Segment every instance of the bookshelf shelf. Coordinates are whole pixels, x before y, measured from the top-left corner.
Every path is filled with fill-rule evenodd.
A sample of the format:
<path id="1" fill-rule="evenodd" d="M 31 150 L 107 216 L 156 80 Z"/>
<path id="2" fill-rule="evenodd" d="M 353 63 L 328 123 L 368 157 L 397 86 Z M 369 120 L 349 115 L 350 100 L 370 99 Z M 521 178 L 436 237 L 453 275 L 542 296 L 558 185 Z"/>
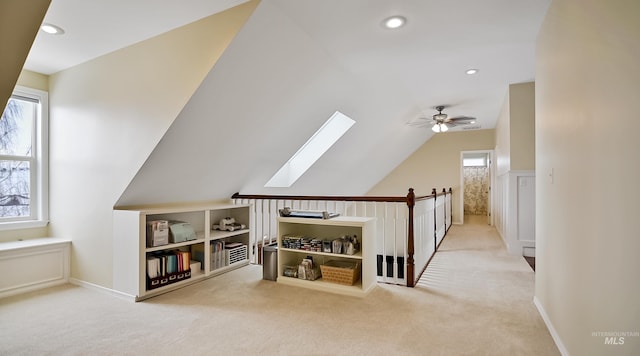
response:
<path id="1" fill-rule="evenodd" d="M 278 248 L 285 252 L 296 253 L 307 255 L 314 255 L 331 257 L 343 259 L 347 259 L 362 260 L 362 253 L 360 252 L 353 254 L 355 255 L 350 255 L 330 253 L 310 251 L 300 249 Z"/>
<path id="2" fill-rule="evenodd" d="M 186 242 L 175 243 L 164 245 L 154 247 L 150 247 L 146 248 L 146 252 L 150 252 L 167 250 L 180 248 L 181 247 L 193 245 L 198 243 L 202 243 L 205 241 L 204 237 L 195 240 L 185 241 Z"/>
<path id="3" fill-rule="evenodd" d="M 243 230 L 238 230 L 230 232 L 231 231 L 210 230 L 210 239 L 213 240 L 222 239 L 230 237 L 244 234 L 249 233 L 250 229 L 241 229 Z"/>
<path id="4" fill-rule="evenodd" d="M 114 275 L 113 288 L 137 301 L 159 295 L 229 271 L 249 264 L 248 247 L 252 230 L 250 225 L 252 210 L 250 205 L 220 204 L 204 205 L 200 204 L 162 207 L 114 209 Z M 156 220 L 178 221 L 187 223 L 193 228 L 197 239 L 157 246 L 147 246 L 147 222 Z M 173 280 L 158 284 L 148 276 L 156 270 L 155 264 L 151 272 L 147 271 L 147 260 L 174 254 L 190 257 L 189 267 L 194 260 L 200 262 L 200 271 L 185 270 L 183 275 L 178 274 L 179 280 L 169 273 Z M 234 218 L 236 222 L 248 225 L 245 229 L 233 231 L 212 230 L 212 225 L 226 218 Z M 226 246 L 235 247 L 231 254 Z M 181 268 L 187 267 L 186 262 Z"/>

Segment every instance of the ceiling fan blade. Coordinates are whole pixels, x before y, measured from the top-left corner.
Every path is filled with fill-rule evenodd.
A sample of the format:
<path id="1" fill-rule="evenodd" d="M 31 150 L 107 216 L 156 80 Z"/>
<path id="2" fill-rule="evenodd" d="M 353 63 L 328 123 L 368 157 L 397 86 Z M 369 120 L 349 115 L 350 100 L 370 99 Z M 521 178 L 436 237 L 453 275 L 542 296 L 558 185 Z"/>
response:
<path id="1" fill-rule="evenodd" d="M 462 125 L 469 124 L 477 120 L 475 119 L 477 118 L 465 116 L 458 116 L 460 117 L 449 118 L 446 122 L 447 124 L 452 123 L 458 125 Z"/>
<path id="2" fill-rule="evenodd" d="M 416 127 L 429 127 L 433 125 L 435 123 L 431 121 L 433 120 L 427 119 L 416 119 L 418 120 L 411 121 L 406 123 L 407 126 Z"/>

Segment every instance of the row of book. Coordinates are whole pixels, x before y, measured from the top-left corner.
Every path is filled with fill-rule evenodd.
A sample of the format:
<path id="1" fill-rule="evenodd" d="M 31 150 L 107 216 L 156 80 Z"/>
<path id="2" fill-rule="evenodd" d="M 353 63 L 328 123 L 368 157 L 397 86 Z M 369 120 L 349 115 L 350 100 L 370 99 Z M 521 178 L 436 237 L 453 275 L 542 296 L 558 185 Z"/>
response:
<path id="1" fill-rule="evenodd" d="M 225 242 L 221 240 L 219 241 L 211 241 L 210 246 L 211 270 L 213 270 L 227 266 L 226 264 Z M 196 244 L 191 247 L 192 252 L 195 260 L 201 262 L 201 265 L 204 266 L 204 244 Z"/>
<path id="2" fill-rule="evenodd" d="M 183 251 L 177 250 L 175 251 L 165 251 L 152 255 L 147 258 L 147 273 L 150 278 L 154 278 L 168 275 L 168 274 L 186 271 L 190 269 L 190 259 L 191 253 L 188 251 Z"/>

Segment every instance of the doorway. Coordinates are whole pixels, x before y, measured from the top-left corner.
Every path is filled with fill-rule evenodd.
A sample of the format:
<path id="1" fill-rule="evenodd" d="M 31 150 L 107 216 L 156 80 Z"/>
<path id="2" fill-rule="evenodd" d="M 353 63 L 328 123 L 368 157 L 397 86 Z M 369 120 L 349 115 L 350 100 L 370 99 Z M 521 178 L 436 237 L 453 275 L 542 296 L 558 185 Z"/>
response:
<path id="1" fill-rule="evenodd" d="M 474 221 L 483 221 L 487 224 L 492 225 L 491 202 L 492 170 L 491 160 L 492 151 L 462 151 L 461 156 L 461 212 L 462 220 L 473 218 Z"/>

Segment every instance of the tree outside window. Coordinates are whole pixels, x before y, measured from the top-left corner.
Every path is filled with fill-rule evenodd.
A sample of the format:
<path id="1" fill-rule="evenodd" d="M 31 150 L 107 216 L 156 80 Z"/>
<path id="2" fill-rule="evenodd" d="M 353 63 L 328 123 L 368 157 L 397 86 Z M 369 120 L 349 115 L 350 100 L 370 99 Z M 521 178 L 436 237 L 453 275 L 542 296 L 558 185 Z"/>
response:
<path id="1" fill-rule="evenodd" d="M 31 90 L 16 90 L 10 99 L 0 119 L 0 223 L 28 221 L 45 221 L 47 217 L 46 201 L 46 173 L 43 169 L 42 159 L 46 157 L 46 147 L 42 147 L 47 141 L 39 142 L 39 138 L 46 137 L 46 132 L 41 132 L 46 126 L 42 119 L 43 108 L 41 98 L 46 103 L 46 92 Z"/>

